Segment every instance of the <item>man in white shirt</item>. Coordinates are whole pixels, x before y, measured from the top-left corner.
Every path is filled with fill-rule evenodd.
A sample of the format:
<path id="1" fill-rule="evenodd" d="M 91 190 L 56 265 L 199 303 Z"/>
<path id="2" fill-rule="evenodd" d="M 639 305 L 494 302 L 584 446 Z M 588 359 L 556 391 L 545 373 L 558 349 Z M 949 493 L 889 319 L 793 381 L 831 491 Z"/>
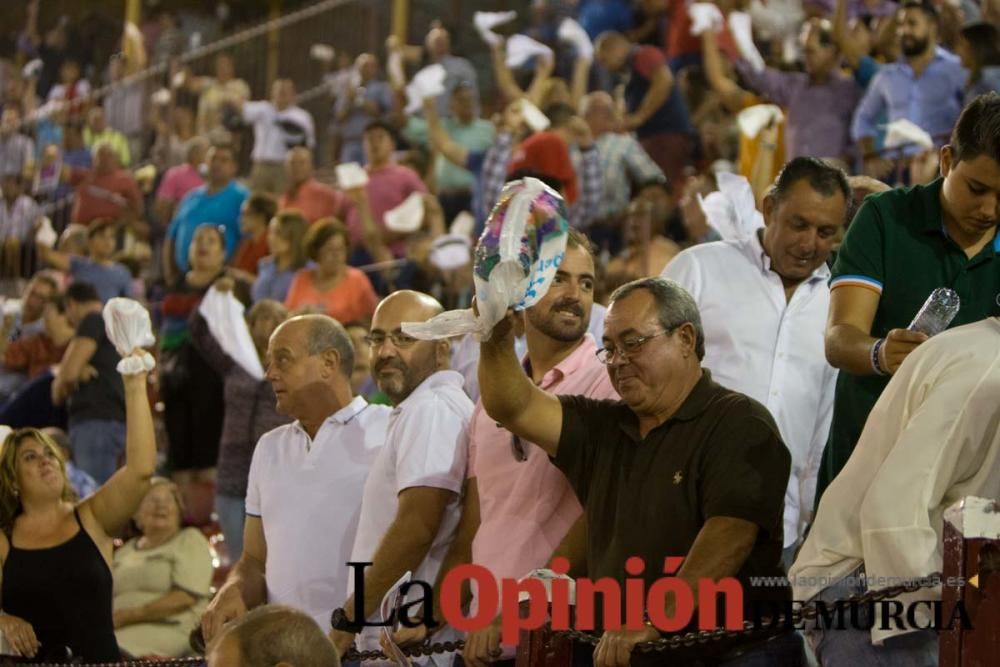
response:
<path id="1" fill-rule="evenodd" d="M 706 352 L 704 363 L 719 384 L 753 397 L 769 409 L 792 456 L 792 467 L 785 499 L 783 559 L 787 570 L 813 507 L 818 469 L 831 421 L 836 372 L 827 362 L 824 353 L 824 333 L 830 296 L 827 260 L 844 225 L 851 199 L 847 176 L 839 169 L 814 158 L 796 158 L 785 166 L 763 204 L 765 227 L 748 233 L 743 239 L 700 244 L 679 253 L 661 274 L 685 287 L 697 301 L 705 332 Z"/>
<path id="2" fill-rule="evenodd" d="M 951 329 L 921 344 L 904 361 L 878 400 L 847 463 L 823 494 L 812 528 L 790 572 L 795 601 L 817 598 L 830 601 L 866 591 L 858 575 L 881 582 L 870 587 L 879 589 L 924 579 L 942 571 L 943 512 L 965 496 L 1000 498 L 1000 352 L 1000 319 L 994 317 Z M 824 667 L 879 665 L 937 665 L 938 635 L 932 628 L 933 603 L 941 600 L 941 587 L 933 585 L 896 598 L 907 611 L 893 622 L 877 604 L 874 620 L 861 604 L 857 620 L 826 632 L 823 627 L 807 629 L 807 636 Z M 917 629 L 900 619 L 913 616 Z"/>
<path id="3" fill-rule="evenodd" d="M 353 395 L 350 382 L 354 352 L 350 337 L 340 324 L 323 314 L 295 317 L 278 326 L 269 340 L 267 378 L 275 392 L 278 412 L 297 419 L 262 436 L 254 452 L 249 475 L 243 554 L 201 619 L 206 642 L 218 634 L 226 622 L 242 617 L 249 609 L 268 603 L 284 604 L 305 611 L 328 631 L 331 610 L 342 601 L 347 590 L 349 570 L 343 564 L 349 560 L 360 513 L 360 498 L 370 466 L 385 442 L 390 408 L 367 403 L 363 397 Z"/>
<path id="4" fill-rule="evenodd" d="M 243 102 L 237 98 L 234 102 L 242 103 L 242 118 L 254 128 L 254 146 L 251 154 L 253 166 L 250 176 L 251 189 L 265 191 L 277 196 L 286 190 L 285 160 L 289 151 L 296 146 L 304 145 L 311 149 L 315 148 L 315 135 L 314 122 L 310 113 L 294 104 L 296 92 L 293 81 L 289 79 L 279 79 L 274 82 L 270 101 L 259 101 Z"/>
<path id="5" fill-rule="evenodd" d="M 385 446 L 380 452 L 365 483 L 360 520 L 350 562 L 373 563 L 364 569 L 364 596 L 355 601 L 354 575 L 349 579 L 350 594 L 342 607 L 333 611 L 331 638 L 342 655 L 351 647 L 359 630 L 357 606 L 363 606 L 365 620 L 380 622 L 379 606 L 383 597 L 408 570 L 414 579 L 432 585 L 455 535 L 461 512 L 461 498 L 467 463 L 467 432 L 474 406 L 462 389 L 462 375 L 449 369 L 449 344 L 447 340 L 419 341 L 401 332 L 402 322 L 424 322 L 444 310 L 431 296 L 414 291 L 397 291 L 382 301 L 375 312 L 368 340 L 371 344 L 374 376 L 380 388 L 394 404 Z M 378 627 L 365 627 L 357 640 L 359 650 L 379 649 Z M 458 639 L 454 630 L 447 629 L 435 636 L 434 640 Z M 433 656 L 442 665 L 450 664 L 454 654 Z M 420 587 L 413 588 L 406 600 L 421 599 Z M 335 564 L 343 573 L 348 571 L 342 560 Z"/>

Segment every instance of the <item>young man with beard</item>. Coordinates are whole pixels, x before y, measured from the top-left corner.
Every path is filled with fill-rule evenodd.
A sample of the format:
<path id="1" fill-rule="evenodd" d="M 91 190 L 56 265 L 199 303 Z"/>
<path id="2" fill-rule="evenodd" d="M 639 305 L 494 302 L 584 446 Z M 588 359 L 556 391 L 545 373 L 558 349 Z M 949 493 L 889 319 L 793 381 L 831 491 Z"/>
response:
<path id="1" fill-rule="evenodd" d="M 268 342 L 266 376 L 275 392 L 277 413 L 296 419 L 293 423 L 278 427 L 261 437 L 252 456 L 248 481 L 242 556 L 202 617 L 202 628 L 206 642 L 219 635 L 229 621 L 244 617 L 248 610 L 266 604 L 284 604 L 303 611 L 328 631 L 330 610 L 343 599 L 349 573 L 346 565 L 355 536 L 363 486 L 375 456 L 384 444 L 390 409 L 368 404 L 363 397 L 353 395 L 350 380 L 355 359 L 351 338 L 339 323 L 325 315 L 306 315 L 288 319 L 275 329 Z"/>
<path id="2" fill-rule="evenodd" d="M 847 176 L 839 169 L 814 158 L 799 157 L 787 163 L 763 204 L 765 226 L 744 239 L 701 244 L 681 252 L 663 271 L 663 277 L 677 281 L 693 295 L 702 316 L 706 340 L 705 365 L 720 384 L 757 399 L 769 409 L 792 456 L 791 474 L 785 497 L 784 526 L 784 564 L 790 567 L 796 546 L 811 513 L 817 470 L 830 427 L 836 372 L 824 358 L 824 336 L 829 300 L 829 267 L 825 264 L 845 223 L 851 196 Z"/>
<path id="3" fill-rule="evenodd" d="M 459 530 L 439 573 L 434 602 L 440 603 L 440 583 L 448 570 L 471 561 L 488 569 L 498 579 L 523 577 L 535 568 L 545 567 L 555 551 L 572 556 L 581 551 L 585 530 L 580 504 L 563 474 L 552 464 L 543 450 L 506 430 L 489 417 L 478 402 L 469 432 L 469 470 Z M 589 241 L 580 231 L 570 229 L 565 255 L 550 289 L 536 305 L 524 311 L 524 326 L 528 349 L 521 366 L 537 387 L 560 394 L 580 394 L 597 399 L 618 399 L 604 367 L 595 357 L 597 346 L 588 328 L 594 293 L 594 259 Z M 468 665 L 482 667 L 499 644 L 500 620 L 467 638 L 463 658 Z M 398 633 L 397 641 L 422 641 L 428 630 L 423 626 Z M 439 624 L 444 618 L 438 608 L 433 616 Z M 513 663 L 513 651 L 509 652 L 507 663 Z"/>
<path id="4" fill-rule="evenodd" d="M 962 108 L 963 91 L 968 75 L 956 56 L 938 46 L 938 12 L 928 0 L 905 0 L 897 15 L 897 36 L 903 60 L 883 66 L 869 85 L 855 112 L 851 128 L 852 139 L 858 143 L 858 150 L 865 163 L 865 174 L 877 178 L 888 176 L 893 164 L 874 152 L 876 130 L 886 113 L 890 122 L 907 118 L 930 134 L 938 146 L 951 130 Z M 917 146 L 912 146 L 907 155 L 917 153 Z"/>
<path id="5" fill-rule="evenodd" d="M 444 311 L 434 298 L 415 291 L 397 291 L 383 300 L 376 309 L 369 336 L 375 380 L 393 405 L 384 449 L 380 450 L 365 484 L 358 529 L 350 562 L 373 563 L 364 569 L 364 596 L 357 599 L 353 574 L 348 583 L 348 600 L 332 613 L 330 637 L 342 655 L 354 644 L 357 633 L 359 650 L 378 649 L 378 627 L 360 627 L 359 623 L 365 619 L 381 620 L 378 608 L 383 597 L 408 570 L 415 581 L 434 582 L 455 534 L 461 511 L 461 498 L 468 452 L 467 432 L 474 406 L 462 389 L 462 375 L 449 369 L 449 342 L 445 340 L 421 341 L 402 333 L 403 322 L 423 322 Z M 431 660 L 440 665 L 450 665 L 453 654 L 434 656 Z M 456 633 L 441 632 L 433 638 L 440 641 L 458 638 Z M 348 571 L 341 560 L 330 565 Z M 356 609 L 363 608 L 363 619 Z"/>
<path id="6" fill-rule="evenodd" d="M 825 339 L 826 358 L 839 370 L 832 423 L 819 474 L 816 493 L 817 503 L 823 490 L 847 462 L 874 404 L 902 362 L 928 336 L 907 328 L 933 290 L 947 286 L 958 294 L 961 306 L 950 326 L 972 323 L 1000 313 L 1000 236 L 996 235 L 1000 217 L 1000 95 L 993 93 L 976 98 L 961 114 L 948 144 L 939 151 L 942 177 L 925 186 L 893 190 L 868 197 L 847 232 L 832 270 L 830 306 Z"/>

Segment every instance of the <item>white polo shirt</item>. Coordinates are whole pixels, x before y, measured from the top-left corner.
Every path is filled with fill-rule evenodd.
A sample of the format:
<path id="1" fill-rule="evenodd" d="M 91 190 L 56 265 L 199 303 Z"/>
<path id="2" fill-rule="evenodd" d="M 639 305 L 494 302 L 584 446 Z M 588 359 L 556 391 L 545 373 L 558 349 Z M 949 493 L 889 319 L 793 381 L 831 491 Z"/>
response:
<path id="1" fill-rule="evenodd" d="M 831 420 L 837 372 L 825 361 L 824 334 L 830 296 L 828 267 L 824 264 L 797 287 L 791 299 L 787 301 L 780 276 L 773 271 L 756 232 L 746 239 L 707 243 L 683 250 L 665 268 L 661 276 L 676 281 L 691 293 L 697 303 L 705 334 L 705 357 L 702 364 L 711 371 L 713 380 L 725 387 L 745 394 L 767 406 L 791 455 L 792 462 L 784 509 L 784 547 L 797 543 L 814 505 L 816 479 Z"/>
<path id="2" fill-rule="evenodd" d="M 286 140 L 291 136 L 281 126 L 282 121 L 288 121 L 302 128 L 306 136 L 306 145 L 310 148 L 315 147 L 315 135 L 314 122 L 310 113 L 297 106 L 292 106 L 278 112 L 270 101 L 244 102 L 243 109 L 243 119 L 254 126 L 254 144 L 251 156 L 254 161 L 284 162 L 289 150 Z"/>
<path id="3" fill-rule="evenodd" d="M 347 566 L 360 515 L 362 490 L 373 461 L 384 446 L 391 408 L 369 404 L 359 395 L 322 424 L 313 441 L 297 422 L 276 428 L 261 437 L 252 457 L 246 501 L 246 514 L 261 517 L 267 546 L 266 583 L 269 603 L 283 604 L 302 610 L 312 616 L 325 631 L 330 630 L 330 613 L 344 602 L 350 570 Z"/>
<path id="4" fill-rule="evenodd" d="M 463 378 L 457 371 L 437 371 L 425 380 L 391 412 L 385 446 L 378 454 L 365 484 L 359 525 L 351 556 L 351 561 L 371 561 L 382 538 L 396 517 L 399 493 L 408 488 L 422 486 L 449 490 L 455 494 L 448 503 L 438 532 L 427 554 L 411 578 L 424 581 L 433 587 L 442 562 L 454 538 L 461 513 L 461 493 L 466 473 L 468 446 L 467 432 L 475 406 L 463 390 Z M 369 627 L 359 636 L 358 645 L 363 651 L 378 648 L 378 628 Z M 409 597 L 420 598 L 419 590 L 414 590 Z M 353 578 L 348 582 L 349 592 L 353 594 Z"/>

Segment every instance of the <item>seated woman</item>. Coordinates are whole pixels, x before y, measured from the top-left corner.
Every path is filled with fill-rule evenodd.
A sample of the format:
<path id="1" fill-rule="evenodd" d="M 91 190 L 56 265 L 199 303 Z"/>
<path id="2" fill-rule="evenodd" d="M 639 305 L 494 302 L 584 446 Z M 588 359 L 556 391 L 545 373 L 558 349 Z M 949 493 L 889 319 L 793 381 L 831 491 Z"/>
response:
<path id="1" fill-rule="evenodd" d="M 115 635 L 122 650 L 133 656 L 183 657 L 190 654 L 189 633 L 196 625 L 208 601 L 213 573 L 212 555 L 207 540 L 196 528 L 181 528 L 182 502 L 177 487 L 165 478 L 158 477 L 151 480 L 151 488 L 142 501 L 134 520 L 142 535 L 129 541 L 115 553 L 113 565 L 114 591 L 113 599 Z"/>
<path id="2" fill-rule="evenodd" d="M 127 435 L 125 465 L 92 495 L 78 503 L 66 476 L 66 470 L 59 447 L 47 436 L 34 428 L 19 429 L 7 436 L 0 447 L 0 564 L 2 571 L 0 629 L 10 647 L 20 656 L 44 658 L 59 662 L 66 660 L 68 651 L 85 662 L 115 662 L 121 657 L 114 633 L 112 613 L 112 563 L 113 540 L 136 511 L 149 488 L 156 464 L 156 449 L 151 411 L 146 391 L 147 373 L 123 376 L 126 405 Z"/>
<path id="3" fill-rule="evenodd" d="M 267 242 L 270 255 L 258 261 L 257 275 L 252 288 L 252 299 L 254 303 L 264 299 L 272 299 L 280 302 L 284 302 L 295 273 L 306 265 L 305 238 L 309 222 L 297 211 L 285 211 L 278 214 L 268 223 Z"/>
<path id="4" fill-rule="evenodd" d="M 346 227 L 334 218 L 325 218 L 314 223 L 307 233 L 305 245 L 308 257 L 317 263 L 315 268 L 304 268 L 296 273 L 284 304 L 291 311 L 304 306 L 316 306 L 339 322 L 370 321 L 378 300 L 371 283 L 365 273 L 346 264 L 349 242 Z"/>

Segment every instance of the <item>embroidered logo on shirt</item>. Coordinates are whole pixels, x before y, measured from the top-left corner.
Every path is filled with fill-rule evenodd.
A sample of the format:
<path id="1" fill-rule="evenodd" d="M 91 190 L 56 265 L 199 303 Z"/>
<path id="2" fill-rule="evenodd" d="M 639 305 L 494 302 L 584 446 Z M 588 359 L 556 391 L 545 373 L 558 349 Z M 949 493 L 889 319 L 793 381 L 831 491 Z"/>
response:
<path id="1" fill-rule="evenodd" d="M 673 477 L 673 483 L 676 485 L 680 484 L 683 479 L 683 476 L 681 471 L 676 471 Z"/>

